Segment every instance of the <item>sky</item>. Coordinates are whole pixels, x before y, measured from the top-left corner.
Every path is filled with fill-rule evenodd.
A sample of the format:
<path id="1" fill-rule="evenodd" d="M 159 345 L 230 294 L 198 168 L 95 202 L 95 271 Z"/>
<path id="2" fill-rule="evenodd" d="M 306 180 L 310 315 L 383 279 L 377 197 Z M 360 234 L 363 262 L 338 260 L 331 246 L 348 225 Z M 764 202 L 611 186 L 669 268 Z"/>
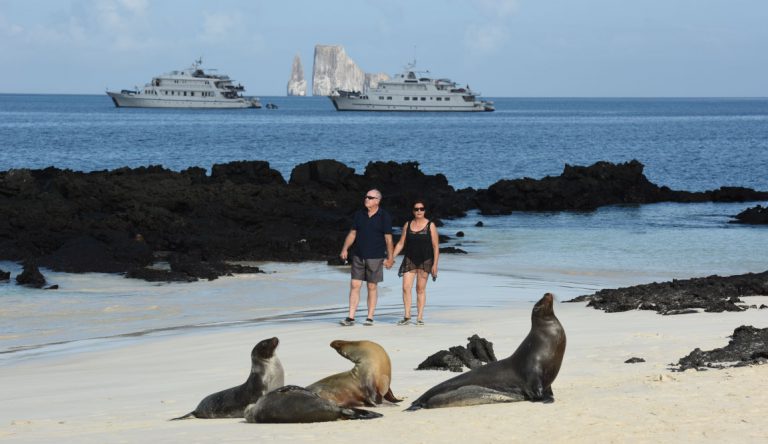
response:
<path id="1" fill-rule="evenodd" d="M 768 97 L 768 0 L 339 0 L 207 0 L 0 0 L 0 93 L 101 94 L 104 90 L 129 88 L 149 82 L 153 75 L 187 67 L 200 56 L 205 68 L 215 68 L 245 85 L 250 96 L 285 95 L 294 55 L 300 54 L 311 93 L 312 62 L 315 44 L 342 45 L 350 57 L 366 72 L 398 73 L 415 57 L 419 69 L 466 84 L 490 97 Z"/>

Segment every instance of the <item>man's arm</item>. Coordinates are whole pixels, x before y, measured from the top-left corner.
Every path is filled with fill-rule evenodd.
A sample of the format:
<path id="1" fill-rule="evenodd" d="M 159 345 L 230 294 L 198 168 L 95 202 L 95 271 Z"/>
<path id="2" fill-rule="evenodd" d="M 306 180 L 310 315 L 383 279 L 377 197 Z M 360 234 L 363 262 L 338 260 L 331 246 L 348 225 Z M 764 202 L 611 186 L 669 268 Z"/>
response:
<path id="1" fill-rule="evenodd" d="M 356 238 L 356 230 L 351 229 L 345 239 L 343 247 L 340 254 L 340 258 L 345 261 L 348 259 L 348 250 L 354 242 Z"/>
<path id="2" fill-rule="evenodd" d="M 384 264 L 387 269 L 390 269 L 394 263 L 392 234 L 385 234 L 385 239 L 387 251 L 387 258 Z"/>

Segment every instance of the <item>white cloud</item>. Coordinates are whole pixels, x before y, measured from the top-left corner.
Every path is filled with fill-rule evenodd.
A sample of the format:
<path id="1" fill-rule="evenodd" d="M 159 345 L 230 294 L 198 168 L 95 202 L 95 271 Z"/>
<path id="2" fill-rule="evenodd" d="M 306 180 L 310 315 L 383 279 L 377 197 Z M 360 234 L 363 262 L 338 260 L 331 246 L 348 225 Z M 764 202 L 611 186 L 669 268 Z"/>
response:
<path id="1" fill-rule="evenodd" d="M 0 34 L 4 35 L 8 37 L 13 37 L 21 34 L 24 32 L 24 28 L 21 26 L 13 23 L 9 23 L 4 16 L 0 15 Z"/>
<path id="2" fill-rule="evenodd" d="M 134 14 L 134 15 L 143 16 L 147 12 L 148 6 L 148 0 L 118 0 L 124 9 Z"/>
<path id="3" fill-rule="evenodd" d="M 210 42 L 219 42 L 230 41 L 233 34 L 238 34 L 242 27 L 242 21 L 240 17 L 232 14 L 220 13 L 214 13 L 206 14 L 203 19 L 203 31 L 200 37 L 203 41 Z"/>
<path id="4" fill-rule="evenodd" d="M 473 4 L 479 16 L 479 19 L 466 25 L 464 36 L 464 45 L 470 50 L 474 52 L 492 53 L 498 50 L 505 44 L 509 37 L 509 26 L 508 19 L 516 14 L 519 8 L 519 0 L 474 0 Z"/>
<path id="5" fill-rule="evenodd" d="M 464 40 L 465 45 L 472 51 L 490 53 L 495 51 L 501 47 L 506 41 L 508 37 L 508 32 L 504 26 L 497 24 L 488 23 L 483 25 L 475 24 L 468 25 L 465 31 Z"/>
<path id="6" fill-rule="evenodd" d="M 474 0 L 480 12 L 492 17 L 502 18 L 506 18 L 516 14 L 519 9 L 519 0 Z"/>

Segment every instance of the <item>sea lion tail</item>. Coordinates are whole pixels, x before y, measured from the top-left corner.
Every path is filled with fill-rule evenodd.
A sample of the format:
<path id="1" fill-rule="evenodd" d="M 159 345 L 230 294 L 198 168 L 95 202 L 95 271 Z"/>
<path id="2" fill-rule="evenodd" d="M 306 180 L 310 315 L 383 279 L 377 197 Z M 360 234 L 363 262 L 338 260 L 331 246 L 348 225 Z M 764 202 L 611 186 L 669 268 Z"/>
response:
<path id="1" fill-rule="evenodd" d="M 355 420 L 359 420 L 374 419 L 382 417 L 383 415 L 379 413 L 367 410 L 356 408 L 346 408 L 342 411 L 347 419 Z"/>
<path id="2" fill-rule="evenodd" d="M 170 421 L 187 419 L 191 418 L 196 417 L 195 415 L 196 411 L 192 411 L 185 415 L 178 417 L 170 419 Z"/>
<path id="3" fill-rule="evenodd" d="M 389 388 L 387 393 L 384 395 L 384 399 L 393 403 L 401 402 L 403 400 L 401 399 L 396 398 L 391 389 L 392 388 Z"/>

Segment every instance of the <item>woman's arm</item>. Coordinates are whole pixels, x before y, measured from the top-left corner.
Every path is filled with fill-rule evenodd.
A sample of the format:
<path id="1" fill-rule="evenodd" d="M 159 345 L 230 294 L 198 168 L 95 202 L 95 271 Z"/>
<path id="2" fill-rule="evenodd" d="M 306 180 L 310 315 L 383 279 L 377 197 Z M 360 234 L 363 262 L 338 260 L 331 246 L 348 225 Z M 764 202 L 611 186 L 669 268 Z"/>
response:
<path id="1" fill-rule="evenodd" d="M 404 248 L 407 231 L 408 222 L 403 227 L 402 233 L 400 238 L 394 249 L 393 258 L 396 258 L 397 256 L 402 250 Z"/>
<path id="2" fill-rule="evenodd" d="M 431 272 L 433 277 L 437 277 L 439 254 L 439 239 L 438 232 L 437 228 L 433 222 L 430 226 L 430 232 L 434 257 L 433 262 L 432 270 Z"/>

